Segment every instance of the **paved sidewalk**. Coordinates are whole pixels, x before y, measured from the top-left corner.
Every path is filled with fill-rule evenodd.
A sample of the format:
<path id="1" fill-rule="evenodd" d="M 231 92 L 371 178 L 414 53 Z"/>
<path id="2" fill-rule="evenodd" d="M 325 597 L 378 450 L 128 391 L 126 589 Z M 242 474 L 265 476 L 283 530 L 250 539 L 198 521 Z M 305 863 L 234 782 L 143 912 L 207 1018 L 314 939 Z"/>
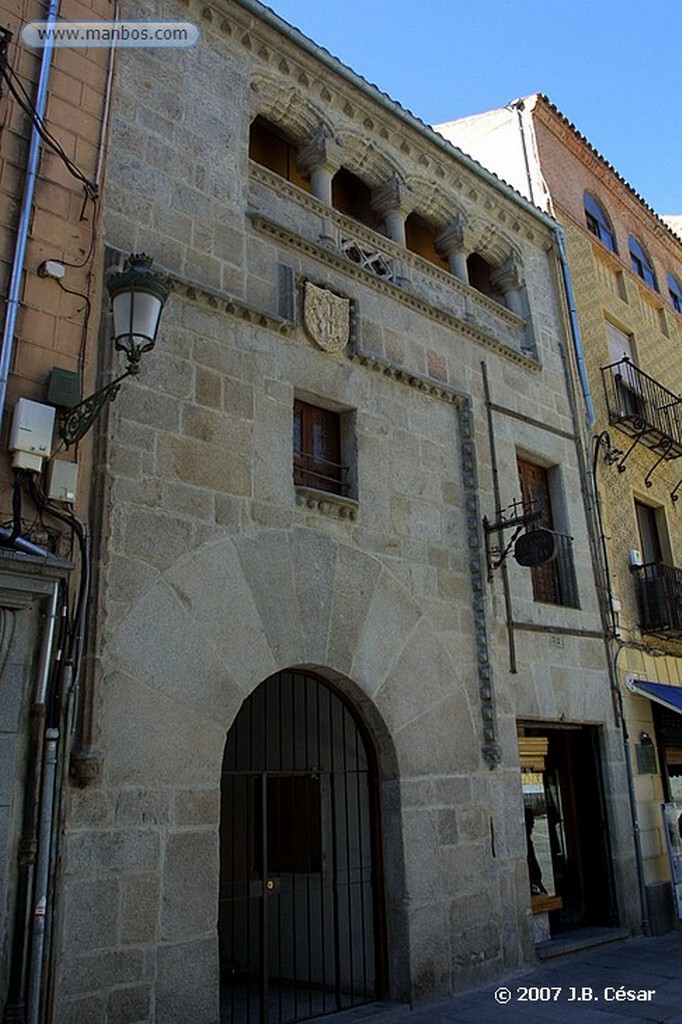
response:
<path id="1" fill-rule="evenodd" d="M 633 1024 L 638 1021 L 682 1024 L 682 931 L 678 930 L 659 937 L 633 939 L 571 954 L 561 958 L 548 961 L 533 969 L 515 974 L 483 988 L 434 1003 L 418 1006 L 400 1018 L 401 1024 Z"/>

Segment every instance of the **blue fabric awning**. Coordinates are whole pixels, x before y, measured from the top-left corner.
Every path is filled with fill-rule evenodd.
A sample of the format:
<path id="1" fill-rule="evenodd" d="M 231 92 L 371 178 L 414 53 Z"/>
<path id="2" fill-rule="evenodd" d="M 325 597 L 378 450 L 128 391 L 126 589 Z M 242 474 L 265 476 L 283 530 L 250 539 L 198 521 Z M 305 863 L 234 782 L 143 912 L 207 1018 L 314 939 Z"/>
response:
<path id="1" fill-rule="evenodd" d="M 627 687 L 633 692 L 648 698 L 675 712 L 682 714 L 682 686 L 675 686 L 636 679 L 627 680 Z"/>

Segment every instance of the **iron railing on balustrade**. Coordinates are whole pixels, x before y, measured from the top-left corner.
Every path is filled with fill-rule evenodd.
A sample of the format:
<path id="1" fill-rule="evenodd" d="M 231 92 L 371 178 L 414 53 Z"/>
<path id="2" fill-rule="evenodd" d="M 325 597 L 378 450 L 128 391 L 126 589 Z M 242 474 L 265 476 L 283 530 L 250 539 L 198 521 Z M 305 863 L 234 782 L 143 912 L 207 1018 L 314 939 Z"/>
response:
<path id="1" fill-rule="evenodd" d="M 640 619 L 640 628 L 644 631 L 668 637 L 682 637 L 682 569 L 659 562 L 651 562 L 632 569 L 635 575 Z"/>
<path id="2" fill-rule="evenodd" d="M 671 459 L 682 456 L 682 399 L 640 369 L 626 357 L 618 362 L 605 366 L 601 369 L 610 421 L 630 436 L 638 438 L 641 442 L 664 458 Z"/>

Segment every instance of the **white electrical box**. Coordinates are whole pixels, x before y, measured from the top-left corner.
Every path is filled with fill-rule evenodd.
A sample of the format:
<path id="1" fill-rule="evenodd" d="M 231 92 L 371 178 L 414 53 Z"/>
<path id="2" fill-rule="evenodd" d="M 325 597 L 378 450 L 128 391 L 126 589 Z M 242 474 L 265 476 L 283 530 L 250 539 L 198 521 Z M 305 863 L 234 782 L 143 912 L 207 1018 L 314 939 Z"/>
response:
<path id="1" fill-rule="evenodd" d="M 74 462 L 55 460 L 50 461 L 47 474 L 47 496 L 50 500 L 68 503 L 75 502 L 76 498 L 78 470 L 78 465 Z"/>
<path id="2" fill-rule="evenodd" d="M 12 462 L 14 467 L 41 471 L 43 459 L 51 453 L 55 415 L 55 408 L 21 397 L 15 405 L 8 447 L 14 453 Z"/>

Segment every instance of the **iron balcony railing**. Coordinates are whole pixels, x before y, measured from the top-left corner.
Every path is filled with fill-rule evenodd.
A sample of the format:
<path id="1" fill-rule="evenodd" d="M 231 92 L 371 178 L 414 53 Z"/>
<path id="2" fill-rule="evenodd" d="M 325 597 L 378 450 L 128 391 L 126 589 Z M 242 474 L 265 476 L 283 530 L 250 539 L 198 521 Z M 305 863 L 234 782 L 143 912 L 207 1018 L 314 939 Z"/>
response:
<path id="1" fill-rule="evenodd" d="M 682 638 L 682 569 L 656 562 L 642 565 L 633 569 L 636 579 L 637 595 L 640 619 L 640 626 L 643 631 L 671 638 Z"/>
<path id="2" fill-rule="evenodd" d="M 294 452 L 294 484 L 322 491 L 347 497 L 350 495 L 350 486 L 348 480 L 348 467 L 319 457 L 300 452 Z"/>
<path id="3" fill-rule="evenodd" d="M 682 399 L 667 389 L 632 363 L 627 356 L 620 361 L 601 368 L 610 423 L 617 425 L 625 433 L 635 438 L 663 458 L 672 459 L 682 456 Z"/>

